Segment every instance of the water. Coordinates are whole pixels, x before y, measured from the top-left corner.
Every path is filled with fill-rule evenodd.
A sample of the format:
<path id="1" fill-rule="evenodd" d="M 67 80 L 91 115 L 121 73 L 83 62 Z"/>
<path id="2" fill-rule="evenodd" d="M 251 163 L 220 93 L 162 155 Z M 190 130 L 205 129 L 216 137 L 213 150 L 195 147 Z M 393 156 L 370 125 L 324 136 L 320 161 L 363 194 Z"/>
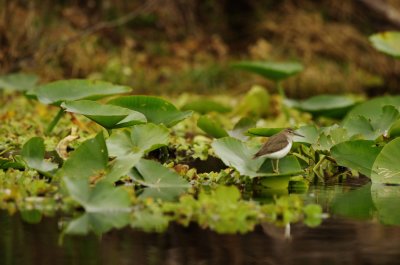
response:
<path id="1" fill-rule="evenodd" d="M 40 224 L 29 224 L 21 220 L 18 215 L 10 216 L 4 212 L 0 213 L 0 265 L 21 264 L 25 265 L 38 264 L 42 265 L 65 264 L 147 264 L 151 265 L 164 264 L 174 265 L 179 264 L 197 265 L 210 264 L 218 265 L 223 264 L 325 264 L 400 264 L 400 226 L 381 224 L 396 221 L 396 214 L 389 216 L 379 200 L 383 198 L 390 209 L 400 209 L 400 204 L 391 205 L 386 187 L 383 195 L 370 186 L 360 188 L 334 187 L 327 189 L 311 189 L 305 199 L 312 200 L 319 200 L 331 214 L 330 218 L 324 220 L 318 228 L 309 228 L 302 224 L 295 224 L 290 227 L 290 239 L 284 237 L 285 229 L 266 224 L 258 227 L 254 232 L 243 235 L 220 235 L 210 231 L 201 229 L 194 225 L 188 228 L 172 225 L 166 232 L 161 234 L 140 232 L 127 228 L 120 230 L 114 230 L 100 237 L 90 235 L 85 237 L 75 236 L 61 236 L 57 218 L 44 218 Z M 351 209 L 363 209 L 352 217 L 340 217 L 334 212 L 335 206 L 342 213 L 346 212 L 341 205 L 341 196 L 345 196 L 346 202 Z M 354 192 L 357 200 L 351 199 L 350 192 Z M 367 209 L 371 201 L 375 203 L 373 208 Z M 351 191 L 343 194 L 343 189 Z M 370 194 L 371 200 L 365 199 Z"/>

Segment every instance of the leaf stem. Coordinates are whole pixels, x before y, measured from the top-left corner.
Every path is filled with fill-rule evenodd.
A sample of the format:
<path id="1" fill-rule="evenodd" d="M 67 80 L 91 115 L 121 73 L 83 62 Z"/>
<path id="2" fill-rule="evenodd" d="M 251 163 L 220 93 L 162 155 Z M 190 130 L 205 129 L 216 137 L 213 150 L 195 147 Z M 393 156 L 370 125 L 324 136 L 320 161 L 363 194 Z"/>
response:
<path id="1" fill-rule="evenodd" d="M 61 119 L 65 112 L 64 111 L 61 107 L 57 114 L 50 123 L 47 129 L 46 130 L 46 134 L 50 134 L 59 121 Z"/>

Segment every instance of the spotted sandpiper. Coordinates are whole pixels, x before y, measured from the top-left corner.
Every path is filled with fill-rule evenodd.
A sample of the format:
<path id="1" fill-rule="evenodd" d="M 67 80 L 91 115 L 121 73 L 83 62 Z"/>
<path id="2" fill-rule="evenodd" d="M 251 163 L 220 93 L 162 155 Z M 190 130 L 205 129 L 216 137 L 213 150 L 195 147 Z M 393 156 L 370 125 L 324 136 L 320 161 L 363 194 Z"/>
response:
<path id="1" fill-rule="evenodd" d="M 278 164 L 280 159 L 286 156 L 289 152 L 292 146 L 293 141 L 293 137 L 296 135 L 301 137 L 305 137 L 303 135 L 296 133 L 292 128 L 287 128 L 276 134 L 270 137 L 267 141 L 255 155 L 254 154 L 253 160 L 259 157 L 272 159 L 276 161 L 276 169 L 272 162 L 273 171 L 279 174 Z"/>

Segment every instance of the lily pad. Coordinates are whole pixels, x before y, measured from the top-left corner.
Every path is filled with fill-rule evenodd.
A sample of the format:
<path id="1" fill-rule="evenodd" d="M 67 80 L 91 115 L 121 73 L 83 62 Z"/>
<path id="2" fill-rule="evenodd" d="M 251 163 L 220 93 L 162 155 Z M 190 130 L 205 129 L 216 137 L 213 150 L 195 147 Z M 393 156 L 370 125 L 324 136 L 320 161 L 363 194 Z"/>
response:
<path id="1" fill-rule="evenodd" d="M 131 126 L 137 124 L 144 123 L 146 122 L 146 118 L 142 113 L 125 108 L 113 105 L 107 105 L 101 104 L 97 102 L 89 100 L 78 100 L 76 101 L 67 101 L 62 103 L 61 106 L 66 111 L 81 114 L 85 116 L 106 128 L 110 129 Z"/>
<path id="2" fill-rule="evenodd" d="M 37 137 L 33 137 L 25 143 L 22 149 L 22 153 L 21 154 L 23 159 L 26 163 L 28 167 L 36 170 L 46 176 L 51 176 L 55 171 L 58 167 L 58 165 L 45 160 L 44 158 L 45 154 L 45 147 L 43 138 Z"/>
<path id="3" fill-rule="evenodd" d="M 286 105 L 308 112 L 316 116 L 322 116 L 334 118 L 342 118 L 357 102 L 352 98 L 347 96 L 333 95 L 317 95 L 319 96 L 312 97 L 305 100 L 286 100 Z"/>
<path id="4" fill-rule="evenodd" d="M 278 81 L 283 80 L 300 72 L 304 69 L 301 63 L 293 62 L 276 62 L 254 61 L 243 61 L 236 63 L 232 64 L 232 67 L 254 73 L 258 74 L 266 78 L 274 81 Z"/>
<path id="5" fill-rule="evenodd" d="M 103 133 L 98 133 L 94 138 L 87 140 L 80 145 L 76 150 L 72 152 L 68 160 L 65 161 L 62 168 L 59 172 L 60 175 L 64 177 L 74 178 L 87 180 L 91 176 L 103 174 L 107 166 L 108 158 L 108 153 L 106 145 L 104 138 Z"/>
<path id="6" fill-rule="evenodd" d="M 394 184 L 400 184 L 400 165 L 399 161 L 400 153 L 400 138 L 396 138 L 390 142 L 385 145 L 377 157 L 373 165 L 371 178 L 373 183 Z"/>
<path id="7" fill-rule="evenodd" d="M 29 91 L 29 95 L 36 96 L 40 102 L 47 104 L 60 105 L 64 101 L 69 101 L 85 99 L 97 99 L 113 95 L 130 92 L 131 88 L 125 86 L 117 85 L 107 82 L 95 80 L 72 79 L 70 80 L 63 80 L 57 81 L 40 86 L 35 89 L 36 90 Z"/>
<path id="8" fill-rule="evenodd" d="M 160 198 L 164 200 L 172 200 L 177 198 L 181 194 L 185 192 L 191 185 L 177 173 L 165 167 L 159 163 L 154 161 L 149 160 L 141 159 L 132 172 L 132 176 L 135 181 L 142 185 L 146 187 L 140 197 L 145 198 L 151 197 L 154 198 Z"/>
<path id="9" fill-rule="evenodd" d="M 39 80 L 38 76 L 34 75 L 35 74 L 15 73 L 14 73 L 6 75 L 0 76 L 0 88 L 13 90 L 18 91 L 26 91 L 34 88 L 37 83 Z"/>
<path id="10" fill-rule="evenodd" d="M 379 51 L 398 59 L 400 59 L 400 32 L 398 31 L 388 31 L 380 33 L 374 34 L 369 37 L 369 39 L 373 46 Z"/>
<path id="11" fill-rule="evenodd" d="M 291 155 L 289 155 L 279 160 L 278 169 L 279 167 L 279 173 L 273 173 L 272 162 L 270 159 L 266 159 L 258 171 L 259 175 L 265 177 L 269 177 L 265 179 L 268 179 L 270 177 L 281 177 L 297 175 L 298 174 L 303 173 L 303 169 L 301 168 L 300 164 L 295 156 Z M 289 179 L 287 179 L 286 188 L 287 188 L 288 183 Z M 265 183 L 268 181 L 264 182 Z"/>
<path id="12" fill-rule="evenodd" d="M 378 97 L 364 102 L 356 106 L 351 110 L 347 114 L 343 120 L 341 125 L 346 126 L 348 122 L 351 117 L 363 116 L 369 120 L 378 120 L 380 115 L 382 114 L 382 108 L 387 105 L 391 105 L 396 108 L 400 108 L 400 96 L 385 96 L 381 97 Z"/>
<path id="13" fill-rule="evenodd" d="M 241 116 L 251 116 L 249 117 L 257 116 L 255 117 L 267 116 L 270 112 L 270 96 L 266 88 L 258 85 L 254 85 L 245 95 L 238 103 L 238 104 L 233 111 L 234 115 Z"/>
<path id="14" fill-rule="evenodd" d="M 225 113 L 230 112 L 232 109 L 229 107 L 209 99 L 198 99 L 185 104 L 185 105 L 180 109 L 185 111 L 188 110 L 192 110 L 201 114 L 206 114 L 210 112 Z"/>
<path id="15" fill-rule="evenodd" d="M 276 134 L 285 129 L 286 128 L 263 128 L 257 127 L 259 128 L 252 128 L 248 130 L 248 134 L 255 136 L 259 136 L 268 137 L 272 136 L 275 134 Z"/>
<path id="16" fill-rule="evenodd" d="M 144 114 L 149 122 L 157 124 L 163 124 L 168 127 L 171 127 L 181 121 L 192 115 L 192 111 L 181 111 L 177 109 L 174 105 L 164 99 L 152 96 L 127 96 L 114 99 L 108 102 L 110 104 L 119 106 L 133 110 L 137 111 Z"/>
<path id="17" fill-rule="evenodd" d="M 252 177 L 256 177 L 261 174 L 256 173 L 263 163 L 265 159 L 259 158 L 253 159 L 254 154 L 257 152 L 257 148 L 247 146 L 245 143 L 237 139 L 230 137 L 223 137 L 225 138 L 216 139 L 212 144 L 214 151 L 219 158 L 223 161 L 225 165 L 230 166 L 234 168 L 242 175 Z"/>
<path id="18" fill-rule="evenodd" d="M 356 170 L 362 174 L 366 176 L 370 177 L 372 173 L 372 168 L 376 158 L 381 151 L 383 147 L 377 147 L 373 141 L 361 140 L 356 140 L 352 141 L 347 141 L 336 145 L 331 148 L 331 155 L 336 161 L 338 165 L 347 167 Z"/>
<path id="19" fill-rule="evenodd" d="M 215 138 L 220 138 L 228 136 L 228 132 L 223 128 L 221 124 L 220 124 L 216 121 L 208 117 L 203 115 L 198 119 L 197 126 L 205 132 Z"/>

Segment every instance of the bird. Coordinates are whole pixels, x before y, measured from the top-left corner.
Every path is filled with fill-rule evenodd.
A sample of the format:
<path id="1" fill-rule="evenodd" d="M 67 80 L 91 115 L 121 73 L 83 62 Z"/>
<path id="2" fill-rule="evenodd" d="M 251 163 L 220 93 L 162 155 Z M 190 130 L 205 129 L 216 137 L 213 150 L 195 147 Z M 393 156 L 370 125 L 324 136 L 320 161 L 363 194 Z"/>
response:
<path id="1" fill-rule="evenodd" d="M 273 170 L 275 173 L 279 173 L 279 167 L 278 169 L 279 159 L 284 157 L 288 154 L 292 146 L 293 138 L 296 134 L 296 136 L 304 137 L 304 136 L 296 132 L 291 128 L 286 128 L 280 132 L 270 137 L 267 141 L 253 157 L 253 159 L 260 158 L 260 157 L 265 158 L 269 158 L 276 161 L 276 167 L 275 169 L 273 162 L 272 165 Z"/>

